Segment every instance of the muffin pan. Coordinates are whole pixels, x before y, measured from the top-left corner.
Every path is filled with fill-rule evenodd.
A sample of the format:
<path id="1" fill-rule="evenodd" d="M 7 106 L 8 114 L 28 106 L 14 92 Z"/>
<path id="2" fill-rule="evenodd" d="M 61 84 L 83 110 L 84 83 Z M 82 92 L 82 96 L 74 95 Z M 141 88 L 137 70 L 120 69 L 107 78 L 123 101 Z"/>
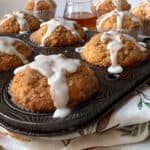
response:
<path id="1" fill-rule="evenodd" d="M 99 80 L 100 88 L 97 94 L 91 97 L 91 99 L 83 104 L 74 109 L 70 115 L 65 118 L 61 119 L 52 119 L 52 113 L 47 113 L 43 114 L 33 113 L 22 110 L 18 108 L 11 102 L 11 98 L 8 92 L 8 88 L 10 83 L 13 76 L 13 72 L 4 72 L 0 73 L 0 92 L 1 90 L 0 99 L 0 125 L 9 130 L 20 134 L 29 135 L 27 136 L 47 137 L 61 135 L 69 133 L 83 128 L 97 120 L 102 120 L 102 118 L 114 109 L 115 109 L 117 105 L 125 101 L 124 97 L 138 86 L 147 80 L 150 76 L 150 57 L 147 61 L 140 65 L 130 68 L 124 69 L 124 72 L 119 75 L 112 75 L 107 73 L 107 69 L 93 66 L 89 65 L 95 72 Z M 83 46 L 85 42 L 89 40 L 91 36 L 96 33 L 88 31 L 86 41 L 80 43 L 72 46 L 55 48 L 50 48 L 40 47 L 33 45 L 29 39 L 30 34 L 22 35 L 10 35 L 13 37 L 21 39 L 25 41 L 33 50 L 35 55 L 41 54 L 45 54 L 45 55 L 62 53 L 68 57 L 75 58 L 80 58 L 80 54 L 75 51 L 75 48 Z"/>

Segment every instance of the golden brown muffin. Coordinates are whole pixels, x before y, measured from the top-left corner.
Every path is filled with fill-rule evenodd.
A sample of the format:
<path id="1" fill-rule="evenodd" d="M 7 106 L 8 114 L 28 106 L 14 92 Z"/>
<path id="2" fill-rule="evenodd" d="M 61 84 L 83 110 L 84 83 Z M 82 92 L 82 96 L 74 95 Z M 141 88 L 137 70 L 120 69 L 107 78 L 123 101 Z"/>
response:
<path id="1" fill-rule="evenodd" d="M 149 29 L 150 23 L 150 2 L 146 1 L 148 2 L 144 2 L 140 4 L 134 9 L 133 9 L 132 13 L 136 16 L 140 18 L 142 21 L 142 25 L 140 31 L 140 33 L 144 35 L 148 35 L 149 37 L 150 33 L 150 27 Z"/>
<path id="2" fill-rule="evenodd" d="M 66 46 L 75 44 L 79 42 L 85 38 L 85 34 L 83 30 L 76 22 L 64 20 L 65 19 L 51 19 L 51 20 L 42 24 L 41 23 L 41 28 L 35 32 L 31 35 L 31 41 L 35 44 L 41 46 L 51 47 Z"/>
<path id="3" fill-rule="evenodd" d="M 116 10 L 114 11 L 113 11 L 104 15 L 100 16 L 97 21 L 97 30 L 99 31 L 103 30 L 101 31 L 107 31 L 111 30 L 115 31 L 130 30 L 139 28 L 141 24 L 141 20 L 137 17 L 133 16 L 130 12 L 126 11 L 121 12 Z"/>
<path id="4" fill-rule="evenodd" d="M 28 66 L 20 70 L 19 73 L 17 70 L 16 74 L 13 79 L 10 88 L 10 92 L 14 103 L 18 106 L 26 110 L 33 112 L 48 112 L 53 111 L 57 108 L 53 105 L 57 102 L 52 98 L 54 93 L 51 91 L 55 90 L 54 91 L 58 94 L 59 90 L 61 90 L 61 86 L 65 84 L 60 85 L 60 80 L 59 81 L 58 83 L 56 80 L 57 86 L 56 84 L 57 88 L 54 90 L 54 86 L 53 83 L 49 84 L 48 85 L 50 79 L 45 76 L 38 71 L 38 70 L 34 68 L 34 69 L 30 66 Z M 96 77 L 94 73 L 85 63 L 81 62 L 80 61 L 80 65 L 78 65 L 77 69 L 72 72 L 73 73 L 66 71 L 65 76 L 66 81 L 64 80 L 65 79 L 61 80 L 63 82 L 65 81 L 67 85 L 68 89 L 67 96 L 68 94 L 68 100 L 66 104 L 65 105 L 70 108 L 74 108 L 78 105 L 88 100 L 88 98 L 92 96 L 95 92 L 97 92 L 99 87 L 97 78 Z M 57 58 L 52 62 L 55 63 L 59 62 L 58 58 Z M 50 70 L 54 67 L 50 65 L 49 65 L 49 70 Z M 51 55 L 49 56 L 41 56 L 44 57 L 50 57 L 55 55 Z M 65 58 L 67 62 L 71 60 Z M 55 68 L 56 70 L 58 69 L 56 64 Z M 57 79 L 56 76 L 54 79 L 58 80 Z M 37 58 L 35 60 L 39 61 Z M 42 59 L 41 57 L 40 60 Z"/>
<path id="5" fill-rule="evenodd" d="M 91 39 L 85 46 L 83 49 L 82 54 L 82 58 L 91 64 L 96 65 L 102 67 L 114 66 L 121 65 L 122 67 L 126 67 L 135 65 L 140 63 L 144 61 L 148 58 L 149 54 L 149 53 L 145 48 L 138 44 L 134 38 L 126 34 L 123 34 L 112 31 L 108 31 L 110 32 L 99 33 L 97 34 L 93 37 Z"/>
<path id="6" fill-rule="evenodd" d="M 136 16 L 137 16 L 142 19 L 146 19 L 150 20 L 150 2 L 146 1 L 148 2 L 144 2 L 140 4 L 135 8 L 133 9 L 132 13 Z"/>
<path id="7" fill-rule="evenodd" d="M 28 0 L 26 4 L 25 9 L 27 12 L 32 14 L 38 18 L 43 20 L 47 20 L 54 17 L 56 9 L 56 5 L 55 1 L 51 0 Z"/>
<path id="8" fill-rule="evenodd" d="M 40 27 L 40 21 L 35 17 L 34 16 L 21 11 L 19 13 L 19 11 L 17 12 L 13 12 L 12 14 L 8 14 L 1 18 L 0 21 L 0 33 L 6 33 L 10 34 L 21 33 L 31 32 L 34 31 Z"/>
<path id="9" fill-rule="evenodd" d="M 98 16 L 100 16 L 109 12 L 111 12 L 111 11 L 116 9 L 120 11 L 130 10 L 131 6 L 130 5 L 127 1 L 128 0 L 102 0 L 102 1 L 96 4 L 96 8 Z"/>
<path id="10" fill-rule="evenodd" d="M 5 71 L 11 70 L 15 68 L 28 62 L 28 61 L 32 56 L 32 50 L 22 41 L 14 38 L 6 37 L 0 37 L 0 72 Z"/>

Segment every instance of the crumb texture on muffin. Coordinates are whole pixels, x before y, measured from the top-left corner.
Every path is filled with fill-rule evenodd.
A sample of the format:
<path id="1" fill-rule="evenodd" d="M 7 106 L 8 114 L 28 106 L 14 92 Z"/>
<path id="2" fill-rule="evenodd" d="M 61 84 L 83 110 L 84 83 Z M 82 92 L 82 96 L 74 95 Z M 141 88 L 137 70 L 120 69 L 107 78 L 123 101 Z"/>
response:
<path id="1" fill-rule="evenodd" d="M 19 68 L 15 70 L 15 75 L 13 79 L 11 84 L 10 91 L 13 101 L 16 105 L 26 110 L 33 112 L 44 112 L 55 111 L 53 117 L 62 117 L 66 116 L 69 112 L 70 108 L 74 108 L 81 103 L 85 101 L 97 91 L 99 86 L 97 79 L 94 73 L 86 64 L 81 62 L 77 59 L 72 59 L 66 58 L 60 54 L 58 55 L 51 55 L 47 56 L 41 55 L 37 56 L 33 62 L 29 64 Z"/>
<path id="2" fill-rule="evenodd" d="M 129 30 L 137 28 L 140 28 L 141 22 L 141 20 L 137 17 L 136 17 L 129 12 L 127 11 L 119 11 L 115 10 L 111 12 L 103 15 L 98 18 L 97 21 L 97 30 L 100 31 L 106 31 L 111 30 L 118 31 L 125 30 Z"/>
<path id="3" fill-rule="evenodd" d="M 81 40 L 85 38 L 85 34 L 83 30 L 76 22 L 72 21 L 70 21 L 62 19 L 51 19 L 51 20 L 42 24 L 41 25 L 40 29 L 35 32 L 31 35 L 31 41 L 37 45 L 42 46 L 64 46 L 71 45 L 77 43 Z"/>
<path id="4" fill-rule="evenodd" d="M 99 16 L 107 13 L 113 11 L 111 10 L 116 10 L 114 9 L 121 11 L 130 10 L 131 6 L 130 5 L 127 1 L 128 0 L 102 0 L 96 4 L 96 9 Z"/>
<path id="5" fill-rule="evenodd" d="M 7 33 L 11 34 L 18 33 L 24 33 L 33 31 L 39 28 L 40 26 L 40 21 L 35 17 L 34 16 L 21 11 L 16 11 L 18 12 L 14 12 L 10 14 L 6 14 L 4 17 L 0 18 L 0 33 Z"/>
<path id="6" fill-rule="evenodd" d="M 27 61 L 31 58 L 32 54 L 32 50 L 22 41 L 18 39 L 8 37 L 4 36 L 5 37 L 0 37 L 0 71 L 4 71 L 11 70 L 23 64 L 25 64 L 29 62 Z"/>
<path id="7" fill-rule="evenodd" d="M 137 7 L 133 9 L 132 13 L 136 16 L 137 16 L 142 19 L 146 19 L 150 20 L 150 2 L 146 1 L 148 2 L 143 2 L 137 6 Z"/>
<path id="8" fill-rule="evenodd" d="M 139 43 L 138 44 L 134 38 L 126 34 L 116 33 L 118 32 L 112 31 L 108 31 L 110 32 L 106 32 L 97 34 L 93 37 L 91 39 L 85 46 L 82 51 L 82 58 L 91 64 L 96 65 L 102 67 L 111 67 L 108 69 L 112 69 L 111 73 L 119 73 L 123 71 L 123 68 L 121 67 L 127 67 L 135 65 L 140 63 L 144 61 L 148 58 L 149 54 L 149 53 L 146 48 L 142 47 Z"/>

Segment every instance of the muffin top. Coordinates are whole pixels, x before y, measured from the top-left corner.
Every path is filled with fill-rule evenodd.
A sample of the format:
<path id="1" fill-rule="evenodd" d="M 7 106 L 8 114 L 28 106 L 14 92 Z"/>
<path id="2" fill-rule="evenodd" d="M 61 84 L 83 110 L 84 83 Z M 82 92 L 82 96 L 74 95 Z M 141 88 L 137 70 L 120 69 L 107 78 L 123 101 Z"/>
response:
<path id="1" fill-rule="evenodd" d="M 39 28 L 40 26 L 40 21 L 35 17 L 34 16 L 21 11 L 16 11 L 18 12 L 14 12 L 10 14 L 6 14 L 5 16 L 0 19 L 0 32 L 3 33 L 24 33 L 33 31 Z"/>
<path id="2" fill-rule="evenodd" d="M 136 16 L 137 16 L 142 19 L 146 19 L 150 20 L 150 2 L 149 1 L 145 1 L 147 2 L 144 2 L 140 4 L 135 8 L 133 9 L 132 13 Z"/>
<path id="3" fill-rule="evenodd" d="M 123 68 L 121 67 L 127 67 L 135 65 L 140 63 L 144 61 L 148 58 L 149 54 L 149 53 L 146 48 L 145 48 L 136 42 L 136 40 L 132 37 L 126 34 L 122 34 L 114 31 L 110 31 L 108 32 L 100 33 L 96 35 L 87 43 L 83 49 L 82 54 L 82 58 L 86 60 L 88 62 L 95 65 L 102 67 L 109 67 L 108 70 L 108 72 L 113 73 L 119 73 L 123 71 Z"/>
<path id="4" fill-rule="evenodd" d="M 42 55 L 36 56 L 34 61 L 24 66 L 17 68 L 14 73 L 16 74 L 12 82 L 11 89 L 11 94 L 16 102 L 17 105 L 21 105 L 25 109 L 30 111 L 37 112 L 55 111 L 53 117 L 65 117 L 70 112 L 69 108 L 74 106 L 82 101 L 86 100 L 92 92 L 92 88 L 98 89 L 98 84 L 96 78 L 94 74 L 88 66 L 84 63 L 77 59 L 73 59 L 64 57 L 64 55 L 61 54 L 57 55 L 52 55 L 46 56 Z M 25 87 L 20 91 L 23 91 L 21 95 L 20 95 L 15 92 L 21 89 L 20 85 Z M 28 96 L 19 97 L 23 95 L 24 92 L 28 92 Z M 26 100 L 30 98 L 30 101 Z M 88 94 L 86 93 L 88 89 Z M 91 81 L 93 81 L 92 83 L 91 85 Z M 84 84 L 87 83 L 87 85 Z"/>
<path id="5" fill-rule="evenodd" d="M 97 30 L 100 31 L 115 30 L 113 31 L 128 30 L 133 29 L 139 27 L 140 27 L 141 23 L 141 20 L 137 17 L 136 17 L 129 12 L 127 11 L 119 11 L 115 10 L 113 11 L 108 13 L 101 16 L 97 19 Z"/>
<path id="6" fill-rule="evenodd" d="M 16 47 L 15 48 L 15 43 L 19 43 L 26 47 L 27 48 L 26 44 L 22 41 L 18 39 L 14 38 L 6 37 L 0 37 L 0 53 L 6 53 L 4 54 L 14 55 L 20 58 L 24 64 L 28 63 L 28 61 L 26 57 L 20 52 L 19 53 L 19 49 L 18 51 Z"/>
<path id="7" fill-rule="evenodd" d="M 28 0 L 25 7 L 25 10 L 31 11 L 35 11 L 50 10 L 54 10 L 56 8 L 56 4 L 54 0 Z"/>
<path id="8" fill-rule="evenodd" d="M 96 4 L 96 8 L 98 15 L 102 15 L 116 9 L 120 11 L 130 10 L 130 6 L 131 8 L 130 4 L 128 4 L 127 0 L 101 0 L 100 2 Z"/>
<path id="9" fill-rule="evenodd" d="M 59 19 L 52 19 L 49 21 L 42 23 L 40 29 L 35 32 L 31 35 L 31 38 L 32 42 L 38 45 L 43 46 L 60 46 L 71 45 L 76 43 L 85 38 L 85 34 L 83 30 L 76 22 L 58 18 Z"/>
<path id="10" fill-rule="evenodd" d="M 32 50 L 22 41 L 18 39 L 14 38 L 7 37 L 5 36 L 1 36 L 0 39 L 0 72 L 3 71 L 11 70 L 23 64 L 25 64 L 29 62 L 29 60 L 32 56 Z"/>

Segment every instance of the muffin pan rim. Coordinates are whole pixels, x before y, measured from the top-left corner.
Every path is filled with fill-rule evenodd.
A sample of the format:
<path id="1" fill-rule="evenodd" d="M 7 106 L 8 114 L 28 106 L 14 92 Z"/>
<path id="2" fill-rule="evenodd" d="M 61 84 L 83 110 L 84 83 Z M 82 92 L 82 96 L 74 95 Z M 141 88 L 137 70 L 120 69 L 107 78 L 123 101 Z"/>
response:
<path id="1" fill-rule="evenodd" d="M 102 113 L 97 114 L 93 115 L 96 116 L 90 119 L 87 119 L 85 122 L 80 124 L 80 119 L 77 120 L 74 118 L 72 118 L 72 121 L 76 120 L 77 122 L 78 126 L 71 126 L 72 124 L 71 122 L 70 127 L 64 128 L 65 129 L 61 128 L 59 130 L 57 126 L 57 128 L 54 132 L 54 130 L 50 132 L 43 131 L 43 129 L 39 130 L 40 128 L 37 129 L 38 132 L 37 132 L 31 128 L 31 130 L 23 130 L 17 126 L 20 126 L 18 125 L 13 126 L 15 125 L 8 124 L 8 118 L 4 118 L 1 114 L 1 111 L 0 114 L 0 124 L 4 127 L 11 131 L 15 131 L 14 132 L 26 135 L 35 136 L 39 137 L 39 136 L 43 137 L 47 136 L 48 137 L 62 135 L 67 134 L 71 132 L 76 131 L 80 129 L 85 127 L 85 125 L 87 126 L 98 119 L 100 119 L 100 121 L 103 117 L 98 115 Z M 121 102 L 123 102 L 123 100 L 121 100 L 118 98 L 117 97 L 117 102 L 114 102 L 108 105 L 111 106 L 113 105 L 113 107 L 109 108 L 108 111 L 110 111 L 115 108 L 114 105 L 118 105 Z M 75 46 L 71 46 L 69 47 L 65 47 L 66 50 L 67 48 L 69 52 L 70 49 L 70 55 L 75 54 L 75 58 L 77 54 L 78 56 L 79 54 L 74 51 L 73 48 Z M 143 82 L 147 79 L 148 79 L 150 75 L 149 71 L 142 80 L 136 82 L 136 86 L 134 88 Z M 101 68 L 93 66 L 94 70 L 101 70 L 102 72 L 102 74 L 104 74 L 106 73 L 106 69 Z M 13 37 L 21 39 L 27 36 L 25 35 L 17 36 L 13 35 Z M 52 49 L 50 48 L 45 48 L 46 50 L 45 54 L 51 54 L 51 52 L 48 52 L 47 50 Z M 31 45 L 26 41 L 28 41 L 26 38 L 25 43 L 27 42 L 28 44 L 31 47 L 32 51 L 35 47 Z M 9 78 L 4 84 L 3 82 L 2 88 L 4 88 L 4 85 L 9 82 Z M 146 65 L 146 63 L 150 63 L 150 58 L 148 61 L 141 65 Z M 56 125 L 59 122 L 58 119 L 53 120 L 56 121 Z M 108 90 L 108 94 L 110 92 L 111 94 L 112 90 L 111 88 L 109 92 Z M 66 118 L 63 120 L 69 121 L 71 121 Z M 139 67 L 134 67 L 132 70 L 133 70 L 135 69 Z M 39 54 L 39 51 L 37 51 L 36 54 Z M 110 81 L 109 82 L 111 83 L 115 80 Z M 133 88 L 133 84 L 132 87 L 129 87 L 130 89 Z M 91 32 L 93 34 L 97 32 Z M 32 118 L 31 116 L 31 121 L 33 121 Z M 128 92 L 124 95 L 128 94 L 129 90 Z M 93 65 L 89 65 L 90 67 Z M 11 110 L 12 112 L 15 110 Z M 45 116 L 43 115 L 39 114 L 42 116 Z M 36 125 L 36 121 L 34 124 Z M 35 48 L 34 53 L 36 50 Z M 104 114 L 101 115 L 105 115 L 105 112 Z M 43 53 L 43 52 L 44 51 L 40 52 Z M 56 53 L 58 52 L 56 51 L 55 51 Z M 91 103 L 91 101 L 88 102 Z M 134 76 L 134 71 L 133 74 Z M 0 105 L 2 102 L 1 100 L 1 102 Z M 84 113 L 83 116 L 85 115 Z M 37 116 L 39 115 L 34 115 Z M 56 47 L 55 49 L 57 49 Z M 123 95 L 122 97 L 124 97 Z M 46 116 L 48 116 L 47 114 Z M 79 121 L 79 125 L 78 123 Z M 43 50 L 43 47 L 42 48 Z M 80 56 L 79 57 L 80 59 Z M 128 71 L 128 68 L 127 69 Z M 130 68 L 129 69 L 130 71 Z M 104 78 L 105 80 L 105 77 Z"/>

